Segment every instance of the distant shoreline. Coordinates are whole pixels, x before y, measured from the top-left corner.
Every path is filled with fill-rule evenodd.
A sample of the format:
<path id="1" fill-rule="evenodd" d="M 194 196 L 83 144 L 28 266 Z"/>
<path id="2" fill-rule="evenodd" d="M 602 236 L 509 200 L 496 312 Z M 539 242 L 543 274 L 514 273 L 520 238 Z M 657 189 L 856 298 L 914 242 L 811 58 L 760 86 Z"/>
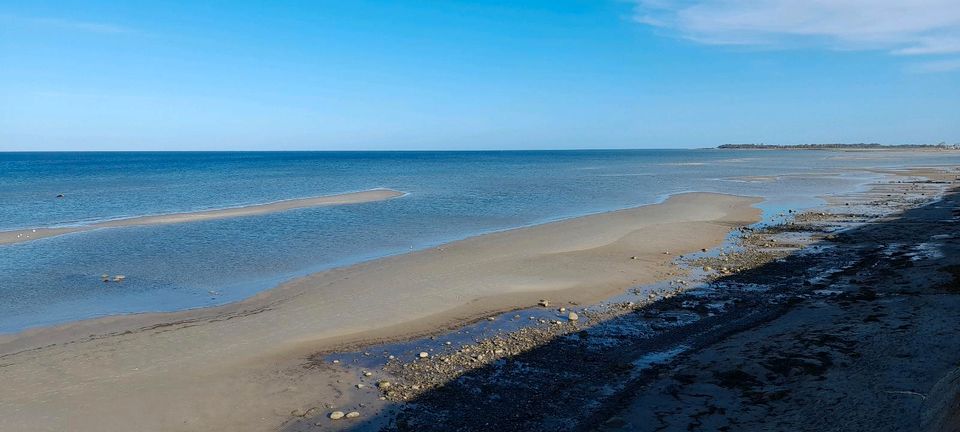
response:
<path id="1" fill-rule="evenodd" d="M 956 145 L 939 144 L 935 145 L 921 144 L 917 145 L 913 144 L 895 145 L 869 144 L 857 143 L 859 144 L 808 144 L 786 145 L 748 144 L 724 144 L 716 147 L 717 149 L 726 150 L 831 150 L 854 151 L 958 151 L 960 148 Z"/>
<path id="2" fill-rule="evenodd" d="M 296 209 L 325 206 L 330 206 L 381 201 L 405 195 L 405 193 L 389 189 L 373 189 L 365 191 L 307 198 L 286 200 L 269 203 L 182 213 L 145 216 L 114 220 L 74 227 L 24 229 L 0 232 L 0 245 L 20 243 L 71 233 L 88 231 L 96 229 L 134 226 L 161 225 L 260 215 Z"/>

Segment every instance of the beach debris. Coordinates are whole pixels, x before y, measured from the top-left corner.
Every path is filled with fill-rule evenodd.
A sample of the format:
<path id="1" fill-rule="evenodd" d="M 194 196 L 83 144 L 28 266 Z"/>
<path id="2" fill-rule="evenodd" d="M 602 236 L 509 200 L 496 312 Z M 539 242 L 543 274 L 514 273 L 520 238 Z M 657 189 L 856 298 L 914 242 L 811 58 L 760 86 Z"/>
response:
<path id="1" fill-rule="evenodd" d="M 329 418 L 333 420 L 338 420 L 346 416 L 345 415 L 342 411 L 334 411 L 329 414 Z"/>
<path id="2" fill-rule="evenodd" d="M 663 253 L 664 255 L 668 255 L 671 253 L 668 251 L 664 251 Z"/>
<path id="3" fill-rule="evenodd" d="M 549 301 L 545 299 L 540 299 L 542 300 L 539 300 L 538 304 L 543 307 L 549 307 Z"/>
<path id="4" fill-rule="evenodd" d="M 367 371 L 363 371 L 363 375 L 366 377 L 370 377 L 374 374 L 371 372 Z"/>
<path id="5" fill-rule="evenodd" d="M 640 258 L 637 256 L 631 256 L 631 260 L 637 260 Z"/>
<path id="6" fill-rule="evenodd" d="M 358 418 L 360 415 L 360 413 L 356 411 L 351 411 L 344 416 L 349 419 Z"/>
<path id="7" fill-rule="evenodd" d="M 341 361 L 336 359 L 331 362 L 334 364 L 339 364 L 340 362 Z"/>
<path id="8" fill-rule="evenodd" d="M 577 321 L 579 318 L 578 314 L 575 314 L 577 313 L 571 311 L 568 315 L 568 319 L 571 321 Z"/>
<path id="9" fill-rule="evenodd" d="M 418 358 L 427 358 L 429 357 L 429 353 L 424 351 L 425 352 L 420 352 L 418 356 L 420 357 Z"/>

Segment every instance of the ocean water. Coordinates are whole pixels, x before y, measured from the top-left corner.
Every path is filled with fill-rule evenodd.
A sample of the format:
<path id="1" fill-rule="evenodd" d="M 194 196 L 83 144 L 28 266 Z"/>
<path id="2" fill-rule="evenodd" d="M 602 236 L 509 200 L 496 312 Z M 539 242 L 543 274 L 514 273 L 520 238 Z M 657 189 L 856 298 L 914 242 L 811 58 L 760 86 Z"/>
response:
<path id="1" fill-rule="evenodd" d="M 342 265 L 419 249 L 479 234 L 609 210 L 659 202 L 671 194 L 689 191 L 710 191 L 766 197 L 767 201 L 759 205 L 767 214 L 819 204 L 817 196 L 855 189 L 879 176 L 856 168 L 957 164 L 960 157 L 951 153 L 851 153 L 816 151 L 632 150 L 626 151 L 426 152 L 254 152 L 232 153 L 0 153 L 0 231 L 25 228 L 81 225 L 111 219 L 245 205 L 386 187 L 409 193 L 404 197 L 381 202 L 297 210 L 265 215 L 161 226 L 100 229 L 0 247 L 0 333 L 112 314 L 176 310 L 222 304 L 243 299 L 291 278 Z M 102 283 L 98 277 L 103 273 L 127 275 L 124 283 Z"/>

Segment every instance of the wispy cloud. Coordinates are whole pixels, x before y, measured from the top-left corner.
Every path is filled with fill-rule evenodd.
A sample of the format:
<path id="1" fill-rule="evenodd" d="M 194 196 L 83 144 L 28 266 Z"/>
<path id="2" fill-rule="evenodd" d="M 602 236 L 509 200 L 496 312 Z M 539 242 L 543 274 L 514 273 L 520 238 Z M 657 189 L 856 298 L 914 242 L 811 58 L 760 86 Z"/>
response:
<path id="1" fill-rule="evenodd" d="M 923 55 L 960 53 L 960 3 L 956 0 L 638 0 L 635 18 L 637 22 L 674 32 L 687 39 L 708 44 L 731 44 L 777 48 L 814 45 L 835 49 L 861 49 L 884 50 L 896 55 Z"/>
<path id="2" fill-rule="evenodd" d="M 132 33 L 135 31 L 128 27 L 107 23 L 86 21 L 70 19 L 46 17 L 27 17 L 16 15 L 0 14 L 0 22 L 5 22 L 9 25 L 13 24 L 15 25 L 39 28 L 67 31 L 108 34 L 115 34 Z"/>
<path id="3" fill-rule="evenodd" d="M 910 66 L 908 70 L 915 73 L 936 73 L 956 71 L 960 70 L 960 59 L 950 59 L 946 60 L 930 61 L 915 64 Z"/>

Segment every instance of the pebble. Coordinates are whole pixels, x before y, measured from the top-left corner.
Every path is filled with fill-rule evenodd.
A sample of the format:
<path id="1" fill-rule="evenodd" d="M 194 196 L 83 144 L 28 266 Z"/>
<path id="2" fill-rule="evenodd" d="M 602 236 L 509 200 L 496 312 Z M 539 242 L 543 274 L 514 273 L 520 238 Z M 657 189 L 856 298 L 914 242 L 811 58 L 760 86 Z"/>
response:
<path id="1" fill-rule="evenodd" d="M 356 411 L 351 411 L 345 415 L 346 418 L 351 419 L 356 418 L 360 416 L 360 413 Z"/>
<path id="2" fill-rule="evenodd" d="M 341 411 L 334 411 L 329 414 L 329 418 L 333 420 L 338 420 L 344 417 L 345 415 L 346 414 Z"/>
<path id="3" fill-rule="evenodd" d="M 368 371 L 364 371 L 363 374 L 365 377 L 369 377 L 373 375 L 373 373 Z"/>
<path id="4" fill-rule="evenodd" d="M 540 306 L 544 307 L 548 307 L 549 305 L 549 301 L 545 299 L 541 299 L 538 303 Z"/>
<path id="5" fill-rule="evenodd" d="M 579 318 L 578 314 L 577 314 L 574 312 L 570 312 L 568 315 L 568 319 L 571 321 L 577 321 Z"/>
<path id="6" fill-rule="evenodd" d="M 419 354 L 419 358 L 425 358 L 429 357 L 429 353 L 427 352 L 420 352 Z"/>
<path id="7" fill-rule="evenodd" d="M 377 387 L 381 389 L 387 389 L 391 387 L 391 383 L 388 381 L 380 381 L 377 383 Z"/>

